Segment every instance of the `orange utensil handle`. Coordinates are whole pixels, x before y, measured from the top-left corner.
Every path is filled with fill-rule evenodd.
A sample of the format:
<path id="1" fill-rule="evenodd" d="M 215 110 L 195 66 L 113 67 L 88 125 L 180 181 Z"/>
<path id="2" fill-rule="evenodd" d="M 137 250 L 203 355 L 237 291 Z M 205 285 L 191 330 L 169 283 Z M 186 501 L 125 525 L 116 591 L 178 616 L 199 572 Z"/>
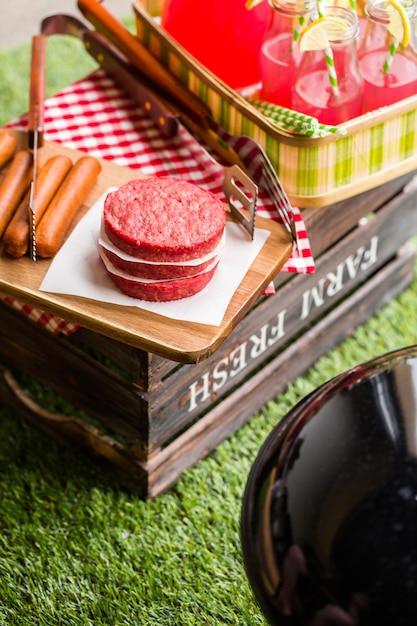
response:
<path id="1" fill-rule="evenodd" d="M 29 132 L 29 148 L 33 148 L 35 134 L 37 134 L 37 147 L 41 146 L 43 142 L 44 114 L 45 86 L 46 52 L 46 37 L 43 35 L 34 35 L 32 39 L 32 49 L 30 79 L 29 100 L 28 130 Z"/>

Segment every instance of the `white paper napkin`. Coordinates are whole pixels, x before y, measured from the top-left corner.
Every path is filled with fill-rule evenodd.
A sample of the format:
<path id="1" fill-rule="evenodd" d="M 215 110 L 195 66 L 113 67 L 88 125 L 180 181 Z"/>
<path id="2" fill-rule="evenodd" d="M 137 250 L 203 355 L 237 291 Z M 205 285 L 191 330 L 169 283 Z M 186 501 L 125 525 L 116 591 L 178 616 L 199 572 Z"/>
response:
<path id="1" fill-rule="evenodd" d="M 107 194 L 115 188 L 109 188 L 96 202 L 78 224 L 66 242 L 52 261 L 48 271 L 40 287 L 41 291 L 85 297 L 98 301 L 124 306 L 133 306 L 174 319 L 213 325 L 220 325 L 231 298 L 271 233 L 263 229 L 255 229 L 254 241 L 250 240 L 242 228 L 234 222 L 228 222 L 226 229 L 226 245 L 221 254 L 221 260 L 213 278 L 203 290 L 194 296 L 171 302 L 154 303 L 129 297 L 123 294 L 114 284 L 108 275 L 99 257 L 98 243 L 104 200 Z"/>

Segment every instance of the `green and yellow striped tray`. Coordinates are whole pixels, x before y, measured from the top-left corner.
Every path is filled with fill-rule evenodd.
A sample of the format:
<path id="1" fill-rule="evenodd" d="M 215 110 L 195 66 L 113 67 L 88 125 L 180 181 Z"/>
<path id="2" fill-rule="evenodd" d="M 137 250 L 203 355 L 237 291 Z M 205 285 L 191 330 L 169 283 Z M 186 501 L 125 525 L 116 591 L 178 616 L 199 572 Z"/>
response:
<path id="1" fill-rule="evenodd" d="M 325 206 L 356 195 L 417 169 L 417 95 L 351 120 L 344 125 L 344 134 L 330 134 L 324 137 L 309 137 L 283 130 L 246 99 L 230 88 L 203 66 L 160 27 L 154 17 L 160 10 L 162 0 L 133 0 L 137 37 L 181 80 L 195 93 L 207 103 L 219 124 L 234 134 L 245 134 L 256 140 L 266 151 L 292 203 L 302 208 Z"/>

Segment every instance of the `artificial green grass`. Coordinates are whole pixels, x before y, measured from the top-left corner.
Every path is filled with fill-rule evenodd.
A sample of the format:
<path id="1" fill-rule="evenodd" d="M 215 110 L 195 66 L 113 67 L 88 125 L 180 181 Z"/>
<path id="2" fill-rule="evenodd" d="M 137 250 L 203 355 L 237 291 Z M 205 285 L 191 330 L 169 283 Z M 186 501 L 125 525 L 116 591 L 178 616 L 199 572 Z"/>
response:
<path id="1" fill-rule="evenodd" d="M 0 125 L 3 125 L 24 113 L 28 110 L 29 100 L 30 51 L 30 45 L 22 45 L 10 51 L 0 51 Z M 55 36 L 49 38 L 47 42 L 47 65 L 46 72 L 47 78 L 46 95 L 51 96 L 62 88 L 81 78 L 98 66 L 96 63 L 83 49 L 81 42 L 73 37 L 67 36 Z"/>
<path id="2" fill-rule="evenodd" d="M 246 579 L 242 559 L 239 532 L 240 508 L 247 475 L 262 443 L 284 414 L 308 393 L 326 380 L 356 364 L 397 348 L 417 343 L 415 316 L 417 297 L 417 279 L 409 288 L 339 346 L 324 357 L 304 376 L 291 383 L 285 393 L 269 403 L 233 436 L 208 457 L 186 473 L 170 491 L 151 502 L 143 502 L 134 496 L 123 492 L 75 456 L 57 445 L 0 404 L 0 626 L 200 626 L 257 626 L 265 623 Z M 18 75 L 16 68 L 28 67 L 28 47 L 24 46 L 9 53 L 0 53 L 0 110 L 1 124 L 27 110 L 27 77 Z M 55 91 L 90 70 L 90 60 L 79 47 L 71 52 L 71 62 L 58 41 L 54 69 L 48 64 L 48 92 Z M 68 414 L 77 414 L 77 410 L 23 375 L 19 381 L 44 406 Z"/>

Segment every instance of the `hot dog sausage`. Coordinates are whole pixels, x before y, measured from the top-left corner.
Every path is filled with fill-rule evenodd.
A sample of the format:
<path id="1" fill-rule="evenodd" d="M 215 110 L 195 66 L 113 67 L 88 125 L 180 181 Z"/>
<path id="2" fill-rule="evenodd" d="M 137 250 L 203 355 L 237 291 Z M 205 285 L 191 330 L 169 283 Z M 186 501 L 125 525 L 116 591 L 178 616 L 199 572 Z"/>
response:
<path id="1" fill-rule="evenodd" d="M 1 238 L 7 225 L 23 196 L 29 187 L 31 182 L 33 170 L 33 156 L 28 150 L 22 150 L 15 155 L 0 185 L 0 236 Z"/>
<path id="2" fill-rule="evenodd" d="M 11 133 L 5 131 L 0 134 L 0 169 L 11 159 L 15 152 L 17 148 L 17 142 L 15 138 Z"/>
<path id="3" fill-rule="evenodd" d="M 56 155 L 49 158 L 40 169 L 36 178 L 34 193 L 36 223 L 39 223 L 49 204 L 72 166 L 72 161 L 68 156 L 62 155 Z M 5 252 L 13 257 L 17 258 L 22 256 L 28 251 L 30 236 L 30 228 L 28 216 L 29 212 L 30 194 L 30 188 L 17 208 L 4 233 L 3 240 L 3 244 Z"/>
<path id="4" fill-rule="evenodd" d="M 94 157 L 86 156 L 80 158 L 72 167 L 49 205 L 40 222 L 36 232 L 36 243 L 37 255 L 41 258 L 49 258 L 55 255 L 62 244 L 66 234 L 73 220 L 83 201 L 93 186 L 101 170 L 101 163 Z"/>

